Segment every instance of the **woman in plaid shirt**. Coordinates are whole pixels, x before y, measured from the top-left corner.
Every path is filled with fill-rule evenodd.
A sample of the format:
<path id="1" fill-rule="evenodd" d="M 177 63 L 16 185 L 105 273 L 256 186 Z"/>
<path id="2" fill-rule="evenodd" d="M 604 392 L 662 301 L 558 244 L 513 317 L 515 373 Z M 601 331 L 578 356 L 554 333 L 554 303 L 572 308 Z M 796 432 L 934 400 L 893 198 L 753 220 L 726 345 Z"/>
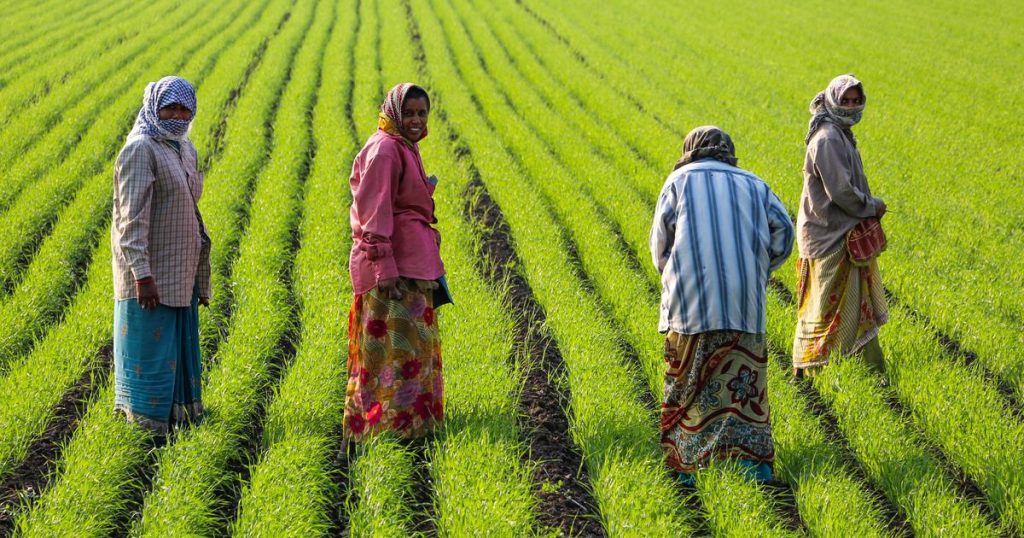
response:
<path id="1" fill-rule="evenodd" d="M 171 426 L 200 419 L 203 412 L 200 389 L 201 369 L 198 324 L 198 304 L 208 305 L 210 295 L 210 244 L 197 205 L 203 186 L 196 149 L 187 134 L 197 108 L 194 87 L 181 77 L 166 77 L 147 86 L 136 122 L 115 164 L 111 236 L 115 306 L 114 332 L 115 408 L 127 418 L 159 436 L 165 436 Z"/>

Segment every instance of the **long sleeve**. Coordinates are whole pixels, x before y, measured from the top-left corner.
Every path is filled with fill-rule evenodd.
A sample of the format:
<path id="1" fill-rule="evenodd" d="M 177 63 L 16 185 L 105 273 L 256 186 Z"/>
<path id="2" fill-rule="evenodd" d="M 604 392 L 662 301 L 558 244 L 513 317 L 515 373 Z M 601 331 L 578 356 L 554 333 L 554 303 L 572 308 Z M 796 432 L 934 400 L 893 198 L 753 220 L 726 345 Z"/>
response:
<path id="1" fill-rule="evenodd" d="M 769 251 L 769 271 L 775 271 L 782 265 L 791 254 L 794 237 L 794 228 L 791 220 L 784 206 L 775 194 L 769 189 L 767 193 L 767 206 L 766 211 L 770 236 Z"/>
<path id="2" fill-rule="evenodd" d="M 116 165 L 117 172 L 115 186 L 120 206 L 117 212 L 115 225 L 121 230 L 119 246 L 136 280 L 152 276 L 149 255 L 149 238 L 153 185 L 156 180 L 153 168 L 153 161 L 147 147 L 140 143 L 126 145 L 119 156 Z"/>
<path id="3" fill-rule="evenodd" d="M 196 276 L 196 285 L 199 291 L 199 296 L 208 299 L 212 297 L 212 285 L 211 278 L 212 274 L 211 263 L 211 256 L 212 242 L 206 231 L 205 225 L 197 208 L 196 211 L 196 217 L 198 221 L 202 242 Z"/>
<path id="4" fill-rule="evenodd" d="M 659 273 L 663 271 L 668 261 L 672 248 L 675 234 L 677 198 L 674 183 L 668 183 L 663 189 L 657 204 L 650 234 L 650 248 L 653 262 Z"/>
<path id="5" fill-rule="evenodd" d="M 864 218 L 875 216 L 877 212 L 875 198 L 854 186 L 852 181 L 854 172 L 848 165 L 845 154 L 847 150 L 841 142 L 827 137 L 818 137 L 813 140 L 812 154 L 813 162 L 822 183 L 823 187 L 830 200 L 844 212 L 853 217 Z"/>
<path id="6" fill-rule="evenodd" d="M 365 163 L 358 186 L 353 195 L 354 208 L 362 230 L 359 246 L 365 253 L 372 266 L 377 281 L 399 277 L 399 272 L 393 254 L 393 248 L 391 240 L 394 230 L 394 199 L 398 189 L 398 183 L 401 173 L 401 165 L 396 158 L 384 153 L 377 153 Z"/>

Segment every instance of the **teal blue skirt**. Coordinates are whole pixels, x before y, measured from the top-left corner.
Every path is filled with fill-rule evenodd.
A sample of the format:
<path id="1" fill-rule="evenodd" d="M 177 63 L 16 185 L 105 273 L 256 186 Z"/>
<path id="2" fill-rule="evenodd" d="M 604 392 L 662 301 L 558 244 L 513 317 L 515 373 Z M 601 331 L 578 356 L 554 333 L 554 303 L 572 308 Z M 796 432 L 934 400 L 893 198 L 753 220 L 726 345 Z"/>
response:
<path id="1" fill-rule="evenodd" d="M 202 371 L 199 340 L 198 293 L 196 289 L 189 307 L 171 307 L 160 305 L 153 309 L 142 309 L 135 298 L 115 302 L 114 317 L 113 355 L 115 375 L 115 409 L 125 415 L 127 419 L 159 435 L 166 435 L 170 427 L 199 420 L 202 416 L 201 389 Z"/>

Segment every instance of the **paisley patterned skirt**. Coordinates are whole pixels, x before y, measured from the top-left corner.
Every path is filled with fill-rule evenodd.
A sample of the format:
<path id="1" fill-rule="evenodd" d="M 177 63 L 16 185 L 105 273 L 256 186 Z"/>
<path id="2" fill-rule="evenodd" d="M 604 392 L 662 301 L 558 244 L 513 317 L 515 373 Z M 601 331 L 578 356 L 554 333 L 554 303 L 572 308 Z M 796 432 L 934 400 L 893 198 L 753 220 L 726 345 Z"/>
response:
<path id="1" fill-rule="evenodd" d="M 443 387 L 440 343 L 433 304 L 433 295 L 427 283 L 402 278 L 398 284 L 403 296 L 400 300 L 385 300 L 376 288 L 355 297 L 350 311 L 349 332 L 348 380 L 344 413 L 344 438 L 358 441 L 389 430 L 404 438 L 420 437 L 432 431 L 443 419 Z"/>
<path id="2" fill-rule="evenodd" d="M 669 467 L 683 473 L 691 473 L 707 465 L 710 460 L 732 458 L 771 465 L 774 460 L 774 448 L 771 432 L 767 394 L 767 365 L 765 335 L 728 331 L 712 331 L 694 335 L 669 332 L 665 342 L 665 358 L 667 366 L 660 424 L 661 440 Z"/>
<path id="3" fill-rule="evenodd" d="M 888 321 L 889 316 L 877 260 L 871 260 L 866 266 L 856 266 L 850 261 L 845 248 L 840 249 L 819 259 L 801 259 L 797 261 L 798 281 L 797 290 L 798 318 L 793 347 L 794 367 L 812 375 L 828 363 L 832 352 L 848 355 L 862 353 L 869 366 L 880 370 L 885 368 L 876 340 L 880 327 Z"/>

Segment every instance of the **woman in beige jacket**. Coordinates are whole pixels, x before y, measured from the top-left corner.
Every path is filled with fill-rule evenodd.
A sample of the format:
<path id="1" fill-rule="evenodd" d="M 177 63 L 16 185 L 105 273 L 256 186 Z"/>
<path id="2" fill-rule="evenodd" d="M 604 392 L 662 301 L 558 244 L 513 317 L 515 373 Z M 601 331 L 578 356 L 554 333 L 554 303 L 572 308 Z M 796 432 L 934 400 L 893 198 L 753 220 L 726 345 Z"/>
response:
<path id="1" fill-rule="evenodd" d="M 807 146 L 804 167 L 804 183 L 797 222 L 798 270 L 798 319 L 793 346 L 794 377 L 813 375 L 828 363 L 832 354 L 850 355 L 859 354 L 875 371 L 884 372 L 884 360 L 877 338 L 880 327 L 889 319 L 877 259 L 854 265 L 847 248 L 847 234 L 865 219 L 880 218 L 886 213 L 886 203 L 871 194 L 852 128 L 860 119 L 867 101 L 861 82 L 851 75 L 842 75 L 832 80 L 828 87 L 814 98 L 809 109 L 812 115 L 805 142 Z"/>

